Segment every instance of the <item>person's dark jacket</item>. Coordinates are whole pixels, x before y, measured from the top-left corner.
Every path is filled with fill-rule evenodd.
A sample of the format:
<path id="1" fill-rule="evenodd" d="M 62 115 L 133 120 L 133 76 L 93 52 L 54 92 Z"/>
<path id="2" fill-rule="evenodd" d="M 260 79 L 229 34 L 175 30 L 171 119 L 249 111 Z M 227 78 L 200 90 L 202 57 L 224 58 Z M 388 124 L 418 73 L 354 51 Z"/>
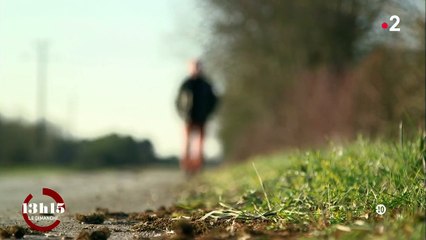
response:
<path id="1" fill-rule="evenodd" d="M 204 124 L 215 109 L 217 102 L 217 98 L 211 85 L 205 78 L 204 76 L 201 75 L 197 76 L 193 76 L 186 79 L 181 86 L 179 90 L 178 96 L 176 100 L 176 106 L 179 114 L 185 121 L 189 121 L 192 123 L 200 124 Z"/>

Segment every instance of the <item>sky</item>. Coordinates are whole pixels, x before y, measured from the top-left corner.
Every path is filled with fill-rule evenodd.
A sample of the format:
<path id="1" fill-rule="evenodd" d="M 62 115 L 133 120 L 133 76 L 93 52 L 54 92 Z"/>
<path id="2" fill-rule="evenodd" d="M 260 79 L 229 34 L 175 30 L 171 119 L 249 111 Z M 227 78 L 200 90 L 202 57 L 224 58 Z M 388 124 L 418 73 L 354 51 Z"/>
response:
<path id="1" fill-rule="evenodd" d="M 5 117 L 33 122 L 37 120 L 36 96 L 37 42 L 48 41 L 47 82 L 47 119 L 76 138 L 92 138 L 113 132 L 131 135 L 138 139 L 150 139 L 154 144 L 157 153 L 162 156 L 177 155 L 181 152 L 183 127 L 174 107 L 174 100 L 179 86 L 187 73 L 187 61 L 198 56 L 203 52 L 200 38 L 201 14 L 194 1 L 167 0 L 144 1 L 136 0 L 107 0 L 103 1 L 73 0 L 0 0 L 0 114 Z M 220 153 L 220 146 L 215 136 L 217 124 L 213 123 L 208 130 L 210 134 L 206 144 L 207 156 L 214 156 Z"/>

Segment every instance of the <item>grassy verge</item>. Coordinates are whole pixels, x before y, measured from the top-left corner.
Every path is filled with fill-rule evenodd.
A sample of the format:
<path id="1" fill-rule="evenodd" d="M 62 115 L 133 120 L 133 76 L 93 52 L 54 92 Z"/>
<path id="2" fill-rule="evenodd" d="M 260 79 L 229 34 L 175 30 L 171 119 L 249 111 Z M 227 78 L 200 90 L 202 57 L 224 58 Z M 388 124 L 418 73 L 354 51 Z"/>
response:
<path id="1" fill-rule="evenodd" d="M 421 160 L 424 153 L 423 144 L 416 141 L 408 142 L 403 145 L 380 142 L 373 142 L 360 139 L 355 143 L 345 146 L 332 145 L 328 148 L 318 151 L 296 151 L 254 158 L 242 165 L 237 165 L 207 173 L 195 180 L 191 191 L 185 194 L 180 202 L 180 206 L 190 209 L 204 208 L 208 210 L 202 219 L 213 223 L 218 222 L 228 222 L 228 232 L 236 224 L 250 224 L 250 227 L 256 229 L 256 223 L 259 223 L 260 236 L 277 233 L 286 233 L 297 238 L 356 239 L 425 239 L 425 220 L 426 198 L 424 182 L 425 177 Z M 375 212 L 377 204 L 383 204 L 387 211 L 382 215 Z"/>

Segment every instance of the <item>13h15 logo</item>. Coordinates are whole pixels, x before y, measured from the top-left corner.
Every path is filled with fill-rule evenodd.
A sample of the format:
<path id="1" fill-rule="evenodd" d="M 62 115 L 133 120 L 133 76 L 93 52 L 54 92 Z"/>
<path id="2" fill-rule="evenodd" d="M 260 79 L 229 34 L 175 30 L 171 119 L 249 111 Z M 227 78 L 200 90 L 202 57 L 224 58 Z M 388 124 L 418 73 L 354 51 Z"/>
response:
<path id="1" fill-rule="evenodd" d="M 52 198 L 56 202 L 48 203 L 39 202 L 37 203 L 29 203 L 34 196 L 30 193 L 25 199 L 22 205 L 22 215 L 25 221 L 29 227 L 35 230 L 43 232 L 50 231 L 57 227 L 61 223 L 57 216 L 65 212 L 65 204 L 63 198 L 55 191 L 51 189 L 47 188 L 42 188 L 42 195 Z M 49 226 L 44 224 L 42 226 L 38 225 L 39 222 L 50 222 Z"/>

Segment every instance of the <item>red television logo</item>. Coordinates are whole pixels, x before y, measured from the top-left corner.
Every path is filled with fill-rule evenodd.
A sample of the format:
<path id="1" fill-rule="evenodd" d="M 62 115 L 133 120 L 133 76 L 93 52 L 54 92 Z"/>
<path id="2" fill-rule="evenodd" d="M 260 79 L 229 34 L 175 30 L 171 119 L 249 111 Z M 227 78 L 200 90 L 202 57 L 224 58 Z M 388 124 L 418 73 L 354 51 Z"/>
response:
<path id="1" fill-rule="evenodd" d="M 400 29 L 398 26 L 400 22 L 400 19 L 398 15 L 392 15 L 389 20 L 392 22 L 394 21 L 393 25 L 389 28 L 389 31 L 398 31 L 399 33 Z M 387 22 L 383 22 L 381 25 L 382 28 L 384 29 L 388 29 L 389 25 Z"/>
<path id="2" fill-rule="evenodd" d="M 31 218 L 30 214 L 46 214 L 50 215 L 61 214 L 65 212 L 65 204 L 63 198 L 55 191 L 51 189 L 47 188 L 42 188 L 42 195 L 49 196 L 56 202 L 49 205 L 45 205 L 42 203 L 30 203 L 31 199 L 33 198 L 33 194 L 29 194 L 25 199 L 22 205 L 22 215 L 25 221 L 28 225 L 31 228 L 38 231 L 45 232 L 50 231 L 57 227 L 60 223 L 60 220 L 56 219 L 53 223 L 47 226 L 40 226 L 34 223 Z"/>

